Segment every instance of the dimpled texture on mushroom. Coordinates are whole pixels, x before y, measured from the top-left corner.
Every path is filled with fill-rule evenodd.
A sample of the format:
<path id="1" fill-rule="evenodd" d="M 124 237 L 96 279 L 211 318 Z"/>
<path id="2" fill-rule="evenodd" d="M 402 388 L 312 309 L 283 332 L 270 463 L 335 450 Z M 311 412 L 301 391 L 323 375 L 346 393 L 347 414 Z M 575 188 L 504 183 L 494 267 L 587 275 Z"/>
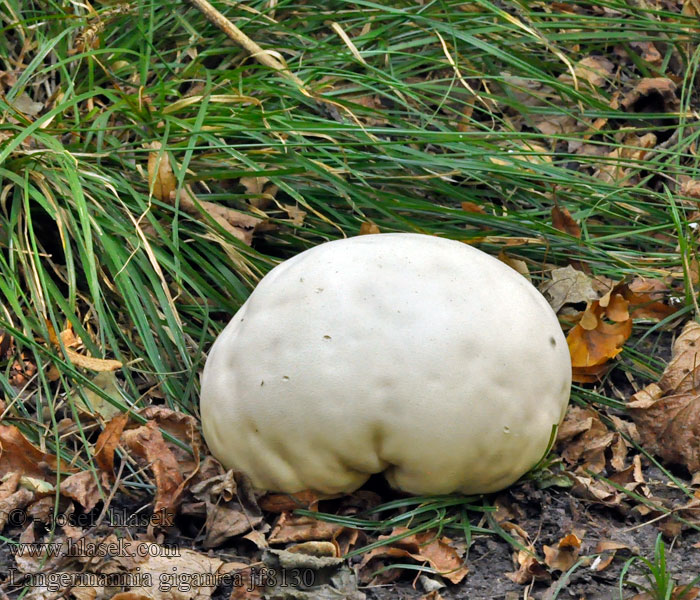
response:
<path id="1" fill-rule="evenodd" d="M 554 313 L 540 293 L 523 276 L 495 258 L 464 243 L 421 234 L 390 233 L 361 236 L 321 244 L 278 265 L 264 277 L 212 346 L 202 375 L 201 412 L 204 436 L 211 451 L 225 466 L 246 473 L 258 489 L 291 493 L 307 489 L 328 493 L 350 492 L 361 486 L 371 474 L 383 472 L 392 486 L 413 494 L 486 493 L 506 488 L 533 467 L 545 454 L 554 426 L 562 421 L 570 395 L 571 369 L 567 343 Z"/>

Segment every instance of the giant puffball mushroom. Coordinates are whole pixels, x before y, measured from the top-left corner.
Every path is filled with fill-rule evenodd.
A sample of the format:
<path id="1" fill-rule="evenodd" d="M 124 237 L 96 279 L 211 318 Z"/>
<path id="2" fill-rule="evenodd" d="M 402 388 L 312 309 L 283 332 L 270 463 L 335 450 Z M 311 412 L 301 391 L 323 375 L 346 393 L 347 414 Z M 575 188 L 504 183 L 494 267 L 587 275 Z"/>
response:
<path id="1" fill-rule="evenodd" d="M 571 371 L 568 347 L 556 316 L 540 293 L 521 275 L 497 259 L 463 243 L 426 235 L 395 233 L 363 236 L 323 243 L 276 266 L 261 281 L 212 346 L 202 377 L 201 412 L 204 435 L 211 452 L 226 466 L 246 473 L 258 489 L 291 493 L 307 489 L 328 493 L 352 492 L 374 473 L 383 472 L 392 486 L 413 494 L 488 493 L 507 487 L 533 467 L 546 452 L 554 426 L 562 421 L 570 395 Z"/>

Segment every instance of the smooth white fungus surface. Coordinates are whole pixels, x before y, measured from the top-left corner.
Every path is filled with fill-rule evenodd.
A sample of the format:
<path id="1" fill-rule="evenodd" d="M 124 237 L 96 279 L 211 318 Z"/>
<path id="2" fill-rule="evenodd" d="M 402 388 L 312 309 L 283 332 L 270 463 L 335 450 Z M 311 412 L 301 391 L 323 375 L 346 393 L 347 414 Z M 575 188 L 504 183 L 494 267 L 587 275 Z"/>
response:
<path id="1" fill-rule="evenodd" d="M 257 488 L 290 493 L 310 488 L 324 493 L 349 492 L 361 486 L 371 474 L 383 472 L 392 485 L 411 494 L 486 493 L 505 488 L 533 467 L 546 451 L 553 426 L 561 422 L 569 399 L 571 372 L 568 346 L 555 315 L 542 295 L 522 276 L 500 261 L 463 243 L 420 234 L 374 234 L 325 243 L 304 252 L 272 269 L 262 280 L 212 346 L 202 377 L 201 412 L 205 440 L 214 455 L 227 467 L 245 472 Z"/>

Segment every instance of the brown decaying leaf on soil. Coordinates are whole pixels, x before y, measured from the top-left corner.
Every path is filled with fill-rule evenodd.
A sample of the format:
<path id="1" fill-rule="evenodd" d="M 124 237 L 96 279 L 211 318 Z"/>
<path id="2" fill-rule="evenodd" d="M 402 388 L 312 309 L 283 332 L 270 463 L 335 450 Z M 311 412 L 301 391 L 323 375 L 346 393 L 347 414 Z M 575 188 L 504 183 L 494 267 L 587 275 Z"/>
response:
<path id="1" fill-rule="evenodd" d="M 535 580 L 546 580 L 550 578 L 550 575 L 545 568 L 537 559 L 535 555 L 534 548 L 526 531 L 516 524 L 511 522 L 505 522 L 500 525 L 524 548 L 513 553 L 513 562 L 518 567 L 517 571 L 505 573 L 506 577 L 515 583 L 522 585 L 529 584 Z"/>
<path id="2" fill-rule="evenodd" d="M 31 491 L 19 486 L 21 475 L 19 472 L 14 472 L 8 476 L 6 480 L 0 484 L 0 532 L 3 530 L 12 511 L 19 509 L 23 509 L 34 500 L 35 494 Z"/>
<path id="3" fill-rule="evenodd" d="M 402 559 L 409 558 L 419 563 L 428 564 L 451 582 L 456 584 L 463 580 L 469 571 L 456 549 L 450 545 L 451 541 L 448 537 L 436 537 L 436 530 L 430 530 L 407 536 L 394 542 L 389 546 L 383 546 L 375 549 L 365 554 L 359 568 L 361 578 L 367 581 L 376 570 L 376 561 L 392 563 Z M 398 576 L 398 570 L 390 569 L 371 580 L 376 583 L 390 581 Z M 406 532 L 407 530 L 399 527 L 393 530 L 389 536 L 382 536 L 378 539 L 386 539 Z"/>
<path id="4" fill-rule="evenodd" d="M 545 564 L 551 569 L 558 570 L 563 572 L 571 568 L 578 559 L 581 546 L 581 540 L 579 536 L 583 537 L 580 532 L 571 532 L 560 539 L 556 546 L 543 545 L 543 551 L 545 555 Z"/>
<path id="5" fill-rule="evenodd" d="M 111 419 L 99 436 L 95 445 L 94 458 L 99 468 L 103 470 L 109 477 L 113 477 L 114 465 L 114 453 L 120 441 L 121 434 L 129 419 L 128 414 L 120 414 Z"/>
<path id="6" fill-rule="evenodd" d="M 567 340 L 572 360 L 573 380 L 579 382 L 594 382 L 606 371 L 608 361 L 620 353 L 624 344 L 631 335 L 633 319 L 643 319 L 660 320 L 674 313 L 676 309 L 657 300 L 660 287 L 635 279 L 631 284 L 618 283 L 598 300 L 591 301 L 579 321 L 568 333 Z"/>
<path id="7" fill-rule="evenodd" d="M 567 472 L 573 481 L 572 494 L 610 506 L 618 506 L 626 496 L 607 481 L 594 478 L 591 473 L 607 473 L 610 480 L 628 490 L 647 496 L 649 492 L 643 477 L 639 455 L 633 456 L 631 465 L 627 464 L 628 453 L 631 443 L 627 442 L 620 432 L 624 433 L 636 442 L 640 438 L 634 424 L 613 416 L 615 431 L 611 430 L 603 423 L 595 410 L 571 405 L 558 431 L 557 448 L 566 464 L 572 469 Z"/>
<path id="8" fill-rule="evenodd" d="M 249 480 L 243 474 L 231 470 L 198 482 L 189 488 L 189 493 L 199 502 L 183 505 L 183 512 L 190 514 L 203 513 L 206 518 L 205 527 L 206 534 L 203 542 L 204 548 L 212 548 L 220 545 L 231 537 L 243 534 L 255 527 L 263 534 L 269 526 L 265 524 L 261 527 L 257 527 L 262 523 L 262 513 L 258 505 L 256 495 Z M 265 542 L 259 536 L 250 541 Z"/>
<path id="9" fill-rule="evenodd" d="M 624 97 L 620 102 L 621 106 L 627 110 L 633 110 L 637 104 L 644 99 L 652 96 L 661 98 L 663 103 L 662 112 L 671 112 L 678 109 L 680 102 L 676 94 L 677 85 L 670 79 L 659 77 L 657 78 L 644 78 L 637 82 L 633 88 Z"/>
<path id="10" fill-rule="evenodd" d="M 669 463 L 683 464 L 693 473 L 700 471 L 700 389 L 697 385 L 700 381 L 700 324 L 694 321 L 688 321 L 673 346 L 672 358 L 658 383 L 652 383 L 632 396 L 627 406 L 628 412 L 636 423 L 644 447 Z"/>
<path id="11" fill-rule="evenodd" d="M 316 492 L 308 490 L 291 494 L 269 493 L 259 499 L 259 504 L 261 509 L 268 512 L 279 513 L 301 509 L 309 508 L 316 505 L 320 499 L 325 498 Z"/>
<path id="12" fill-rule="evenodd" d="M 90 471 L 84 471 L 69 476 L 61 481 L 60 488 L 61 495 L 69 497 L 77 502 L 87 511 L 92 510 L 98 502 L 105 499 L 109 492 L 109 483 L 107 474 L 101 471 L 97 475 L 99 478 L 99 484 L 94 473 Z"/>
<path id="13" fill-rule="evenodd" d="M 587 308 L 578 324 L 569 331 L 567 341 L 570 350 L 574 381 L 581 382 L 588 382 L 595 381 L 600 374 L 604 372 L 606 363 L 620 353 L 625 342 L 630 336 L 632 331 L 632 321 L 627 311 L 628 303 L 619 292 L 612 294 L 607 306 L 601 304 L 602 300 L 593 301 Z"/>
<path id="14" fill-rule="evenodd" d="M 56 480 L 55 472 L 60 463 L 57 457 L 43 452 L 30 443 L 16 426 L 0 424 L 0 478 L 9 473 L 20 473 L 21 476 L 30 477 L 49 482 L 53 484 Z M 60 466 L 63 474 L 76 470 L 62 462 Z"/>
<path id="15" fill-rule="evenodd" d="M 124 431 L 121 436 L 121 443 L 135 455 L 144 459 L 151 469 L 155 477 L 157 487 L 154 505 L 154 512 L 173 512 L 180 499 L 184 479 L 173 452 L 168 448 L 158 427 L 154 421 L 149 421 L 144 425 L 131 430 Z"/>
<path id="16" fill-rule="evenodd" d="M 274 544 L 315 540 L 330 540 L 337 536 L 344 528 L 342 525 L 327 522 L 305 516 L 300 516 L 285 512 L 281 514 L 277 522 L 274 526 L 268 538 L 269 544 Z"/>

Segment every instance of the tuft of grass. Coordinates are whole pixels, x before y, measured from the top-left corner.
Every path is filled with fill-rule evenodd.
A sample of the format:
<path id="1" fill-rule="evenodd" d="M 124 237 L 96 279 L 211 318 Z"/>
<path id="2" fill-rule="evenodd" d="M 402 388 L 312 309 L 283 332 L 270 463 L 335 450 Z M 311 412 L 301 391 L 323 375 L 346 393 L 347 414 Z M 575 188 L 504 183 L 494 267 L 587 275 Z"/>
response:
<path id="1" fill-rule="evenodd" d="M 633 556 L 626 561 L 622 569 L 619 580 L 619 598 L 623 600 L 623 590 L 626 585 L 631 585 L 648 594 L 652 600 L 681 600 L 695 597 L 693 587 L 696 583 L 700 582 L 700 575 L 684 585 L 679 585 L 668 568 L 666 557 L 666 547 L 660 532 L 655 541 L 653 557 L 649 559 L 641 556 Z M 647 584 L 632 583 L 626 578 L 633 566 L 640 566 Z"/>

